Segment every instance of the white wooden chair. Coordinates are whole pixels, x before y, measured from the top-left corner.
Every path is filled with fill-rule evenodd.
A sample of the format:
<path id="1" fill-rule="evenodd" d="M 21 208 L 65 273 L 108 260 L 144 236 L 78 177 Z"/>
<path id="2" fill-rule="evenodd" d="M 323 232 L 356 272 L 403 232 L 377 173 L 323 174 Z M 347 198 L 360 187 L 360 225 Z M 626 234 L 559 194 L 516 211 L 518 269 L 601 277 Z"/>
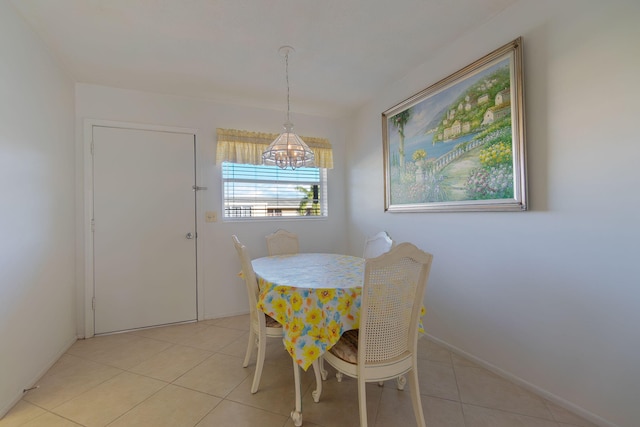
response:
<path id="1" fill-rule="evenodd" d="M 392 248 L 394 243 L 386 231 L 382 231 L 366 239 L 364 249 L 363 258 L 374 258 L 388 252 Z M 397 387 L 399 390 L 403 390 L 406 383 L 406 378 L 400 375 L 397 379 Z M 384 382 L 379 382 L 380 387 L 384 385 Z"/>
<path id="2" fill-rule="evenodd" d="M 410 243 L 401 243 L 379 258 L 366 260 L 360 317 L 360 329 L 345 332 L 337 344 L 324 354 L 324 360 L 338 370 L 337 377 L 341 381 L 342 373 L 357 379 L 358 387 L 360 426 L 367 427 L 366 393 L 365 388 L 366 382 L 378 382 L 396 378 L 401 375 L 407 374 L 415 418 L 419 427 L 426 427 L 420 399 L 417 369 L 417 346 L 419 318 L 425 289 L 432 261 L 432 255 L 422 251 Z"/>
<path id="3" fill-rule="evenodd" d="M 277 338 L 282 340 L 283 336 L 283 332 L 282 325 L 274 319 L 257 309 L 257 301 L 259 293 L 258 283 L 256 277 L 247 248 L 239 240 L 235 234 L 232 238 L 242 266 L 242 274 L 245 282 L 249 300 L 250 314 L 250 328 L 249 339 L 243 365 L 243 367 L 247 367 L 253 351 L 254 345 L 258 348 L 255 373 L 251 389 L 251 393 L 257 393 L 264 364 L 266 349 L 266 342 L 267 338 Z"/>
<path id="4" fill-rule="evenodd" d="M 386 232 L 382 231 L 371 237 L 366 239 L 364 249 L 363 258 L 374 258 L 379 256 L 387 252 L 391 249 L 393 245 L 393 241 Z"/>
<path id="5" fill-rule="evenodd" d="M 266 236 L 268 255 L 271 256 L 278 255 L 295 254 L 299 253 L 299 243 L 297 234 L 279 228 L 277 231 Z"/>

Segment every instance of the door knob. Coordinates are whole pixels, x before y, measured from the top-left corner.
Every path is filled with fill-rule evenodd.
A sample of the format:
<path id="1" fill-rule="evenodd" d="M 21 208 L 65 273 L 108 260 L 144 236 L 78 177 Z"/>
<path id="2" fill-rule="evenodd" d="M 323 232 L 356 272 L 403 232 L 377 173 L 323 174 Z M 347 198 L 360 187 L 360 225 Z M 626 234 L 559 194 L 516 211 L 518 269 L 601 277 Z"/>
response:
<path id="1" fill-rule="evenodd" d="M 185 237 L 187 238 L 185 239 L 192 239 L 194 238 L 194 234 L 190 232 L 188 232 Z"/>

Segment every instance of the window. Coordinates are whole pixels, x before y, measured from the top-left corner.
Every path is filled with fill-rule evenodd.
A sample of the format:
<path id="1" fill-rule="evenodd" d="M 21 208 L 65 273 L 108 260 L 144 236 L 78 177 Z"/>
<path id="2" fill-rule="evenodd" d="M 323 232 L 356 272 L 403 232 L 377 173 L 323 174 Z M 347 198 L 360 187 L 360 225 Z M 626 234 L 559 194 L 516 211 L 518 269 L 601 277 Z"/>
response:
<path id="1" fill-rule="evenodd" d="M 262 165 L 262 153 L 278 135 L 240 130 L 217 128 L 216 162 L 221 165 L 222 170 L 224 219 L 284 217 L 317 218 L 327 216 L 327 170 L 333 168 L 333 154 L 330 142 L 323 138 L 303 136 L 302 138 L 314 152 L 316 168 L 305 167 L 294 170 Z"/>
<path id="2" fill-rule="evenodd" d="M 270 166 L 222 162 L 222 171 L 224 210 L 224 218 L 255 218 L 278 217 L 327 217 L 327 189 L 326 168 L 317 168 L 281 169 L 275 166 Z"/>

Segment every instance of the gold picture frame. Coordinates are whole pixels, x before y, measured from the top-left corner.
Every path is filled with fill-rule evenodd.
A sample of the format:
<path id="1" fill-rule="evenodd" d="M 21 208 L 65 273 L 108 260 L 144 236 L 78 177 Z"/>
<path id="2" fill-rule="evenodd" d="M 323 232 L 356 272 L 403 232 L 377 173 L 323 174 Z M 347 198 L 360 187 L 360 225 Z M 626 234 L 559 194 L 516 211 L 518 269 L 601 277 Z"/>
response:
<path id="1" fill-rule="evenodd" d="M 525 140 L 522 47 L 522 38 L 518 38 L 382 113 L 383 149 L 385 189 L 385 211 L 393 212 L 523 211 L 527 209 L 527 186 Z"/>

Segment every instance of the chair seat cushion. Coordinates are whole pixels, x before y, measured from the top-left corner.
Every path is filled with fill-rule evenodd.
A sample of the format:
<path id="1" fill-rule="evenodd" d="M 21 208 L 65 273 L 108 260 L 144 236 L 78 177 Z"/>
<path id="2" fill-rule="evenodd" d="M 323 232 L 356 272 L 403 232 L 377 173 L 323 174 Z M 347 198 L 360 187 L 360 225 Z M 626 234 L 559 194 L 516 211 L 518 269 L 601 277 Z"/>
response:
<path id="1" fill-rule="evenodd" d="M 358 329 L 354 330 L 349 330 L 343 333 L 340 339 L 329 351 L 330 352 L 337 357 L 351 364 L 357 364 L 358 344 Z"/>
<path id="2" fill-rule="evenodd" d="M 265 314 L 265 319 L 266 327 L 271 328 L 282 328 L 282 325 L 273 318 L 268 315 Z"/>

